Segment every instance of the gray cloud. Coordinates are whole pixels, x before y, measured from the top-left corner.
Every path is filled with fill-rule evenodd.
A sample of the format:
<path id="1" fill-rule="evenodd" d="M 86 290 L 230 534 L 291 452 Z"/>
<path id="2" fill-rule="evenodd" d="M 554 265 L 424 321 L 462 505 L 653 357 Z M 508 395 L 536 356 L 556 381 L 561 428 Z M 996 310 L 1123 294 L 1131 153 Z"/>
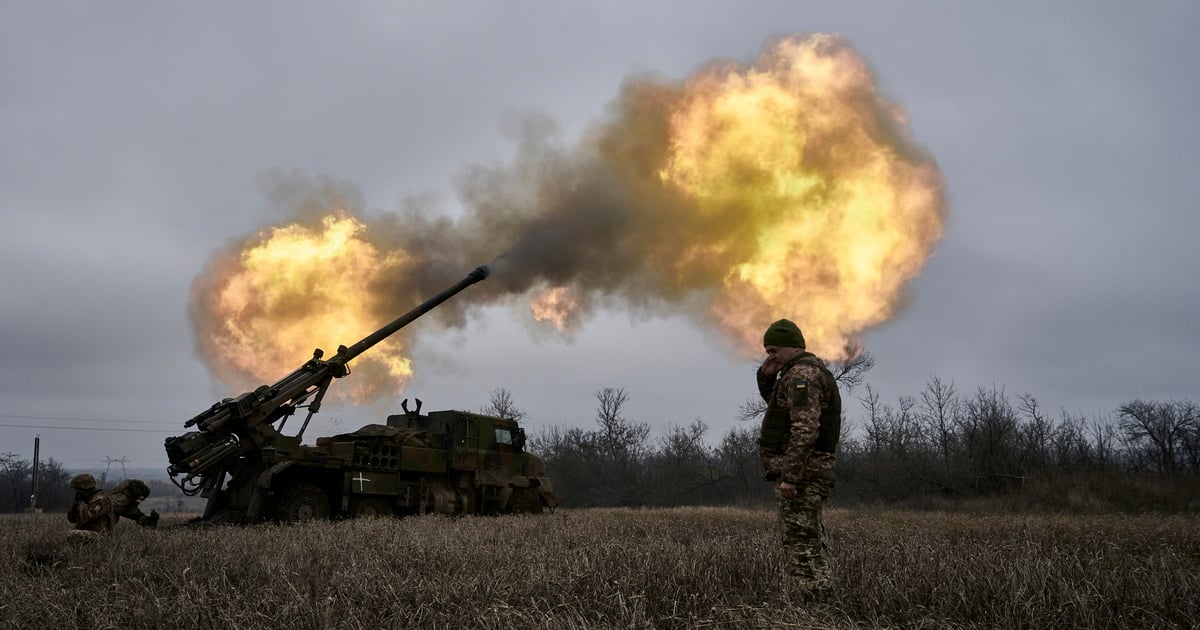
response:
<path id="1" fill-rule="evenodd" d="M 627 76 L 640 70 L 681 78 L 712 57 L 750 59 L 769 36 L 806 31 L 839 31 L 870 59 L 886 92 L 906 107 L 916 140 L 930 149 L 945 173 L 951 205 L 949 228 L 900 317 L 866 334 L 877 364 L 869 379 L 886 397 L 916 393 L 931 373 L 955 380 L 962 390 L 979 385 L 1035 394 L 1045 406 L 1099 414 L 1131 398 L 1196 399 L 1198 309 L 1195 193 L 1200 127 L 1193 115 L 1200 82 L 1185 66 L 1200 53 L 1191 31 L 1200 11 L 1191 3 L 1009 3 L 992 5 L 864 3 L 845 6 L 763 2 L 643 5 L 352 5 L 154 6 L 114 3 L 77 8 L 9 2 L 0 11 L 0 266 L 0 415 L 178 421 L 226 395 L 193 354 L 187 319 L 188 287 L 215 250 L 279 218 L 259 184 L 274 171 L 328 175 L 354 188 L 364 211 L 374 217 L 402 214 L 405 199 L 417 195 L 431 220 L 464 214 L 458 186 L 470 165 L 496 166 L 510 161 L 516 149 L 504 123 L 532 110 L 556 121 L 568 142 L 597 119 Z M 408 391 L 437 407 L 479 408 L 493 387 L 510 387 L 535 426 L 590 423 L 593 391 L 606 386 L 627 386 L 634 415 L 657 426 L 703 417 L 718 433 L 728 428 L 737 405 L 753 393 L 749 367 L 687 319 L 600 309 L 569 342 L 529 336 L 521 312 L 500 304 L 471 315 L 475 334 L 443 332 L 424 322 L 417 376 Z M 160 434 L 44 430 L 43 453 L 79 465 L 121 455 L 164 466 Z M 0 450 L 28 454 L 35 429 L 0 428 Z M 329 410 L 319 429 L 370 420 L 350 407 Z"/>

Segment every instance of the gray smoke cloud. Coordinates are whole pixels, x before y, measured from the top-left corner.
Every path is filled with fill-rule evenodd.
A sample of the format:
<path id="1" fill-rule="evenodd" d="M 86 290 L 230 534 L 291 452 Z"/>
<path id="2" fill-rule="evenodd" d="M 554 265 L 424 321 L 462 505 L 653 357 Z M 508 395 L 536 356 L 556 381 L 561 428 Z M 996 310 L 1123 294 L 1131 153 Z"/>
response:
<path id="1" fill-rule="evenodd" d="M 567 328 L 585 321 L 594 309 L 606 306 L 634 312 L 682 314 L 721 330 L 733 344 L 750 342 L 781 307 L 733 272 L 741 266 L 762 265 L 771 232 L 806 224 L 808 244 L 854 237 L 826 217 L 853 212 L 841 198 L 858 194 L 842 183 L 863 177 L 863 165 L 883 160 L 880 173 L 865 176 L 896 186 L 897 206 L 907 203 L 898 191 L 915 181 L 927 187 L 908 216 L 837 220 L 892 225 L 900 242 L 877 274 L 905 274 L 887 281 L 880 301 L 900 304 L 900 287 L 919 271 L 938 236 L 945 209 L 937 167 L 921 148 L 911 143 L 895 106 L 879 95 L 864 61 L 840 37 L 819 35 L 768 42 L 756 63 L 712 62 L 680 82 L 646 74 L 628 78 L 605 116 L 571 145 L 560 141 L 554 121 L 538 114 L 521 117 L 516 152 L 510 164 L 466 167 L 455 185 L 464 211 L 456 220 L 436 214 L 418 198 L 386 216 L 370 216 L 355 185 L 337 179 L 294 172 L 271 172 L 261 182 L 272 205 L 288 220 L 313 226 L 334 210 L 355 217 L 367 226 L 364 236 L 379 251 L 402 253 L 406 261 L 404 274 L 384 274 L 372 288 L 376 321 L 385 322 L 456 282 L 478 264 L 491 266 L 491 278 L 428 316 L 445 326 L 462 327 L 471 308 L 565 289 Z M 805 284 L 818 305 L 822 300 L 836 308 L 844 293 L 859 294 L 825 254 L 800 241 L 769 264 L 812 276 Z M 669 183 L 666 173 L 677 169 L 690 139 L 678 135 L 683 114 L 716 118 L 699 135 L 701 158 L 720 161 L 717 175 L 702 175 L 729 181 L 719 194 L 699 193 L 685 185 L 687 171 Z M 206 305 L 253 236 L 219 253 L 195 285 L 192 315 L 200 340 L 220 334 Z M 747 323 L 716 322 L 722 301 L 750 314 Z M 815 330 L 842 339 L 872 324 L 835 314 L 825 316 L 852 322 L 850 330 Z M 718 119 L 732 93 L 742 109 L 729 123 Z M 738 134 L 761 133 L 765 147 L 749 150 Z M 827 84 L 825 63 L 840 67 L 847 78 Z M 781 137 L 760 125 L 783 124 Z M 220 361 L 201 344 L 201 351 L 212 363 Z M 762 94 L 743 94 L 769 82 Z M 728 129 L 749 120 L 746 130 Z"/>

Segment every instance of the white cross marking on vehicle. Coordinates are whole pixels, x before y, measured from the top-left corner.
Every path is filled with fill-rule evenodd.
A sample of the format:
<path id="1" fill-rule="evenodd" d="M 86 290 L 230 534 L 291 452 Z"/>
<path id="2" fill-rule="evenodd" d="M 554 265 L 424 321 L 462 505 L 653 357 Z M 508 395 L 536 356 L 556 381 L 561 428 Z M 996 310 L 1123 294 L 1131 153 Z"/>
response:
<path id="1" fill-rule="evenodd" d="M 365 478 L 361 472 L 360 472 L 358 477 L 352 478 L 352 481 L 358 481 L 360 485 L 360 492 L 364 490 L 364 483 L 372 481 L 368 478 Z"/>

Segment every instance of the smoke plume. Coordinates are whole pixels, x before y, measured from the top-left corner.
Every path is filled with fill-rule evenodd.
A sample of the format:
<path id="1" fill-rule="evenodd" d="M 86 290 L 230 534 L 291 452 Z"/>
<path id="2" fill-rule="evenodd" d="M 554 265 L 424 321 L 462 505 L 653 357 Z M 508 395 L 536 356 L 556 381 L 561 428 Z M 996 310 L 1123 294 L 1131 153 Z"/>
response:
<path id="1" fill-rule="evenodd" d="M 281 173 L 269 178 L 269 198 L 287 214 L 279 226 L 233 243 L 216 255 L 194 285 L 192 315 L 201 352 L 217 374 L 230 383 L 269 381 L 296 366 L 295 347 L 311 347 L 320 332 L 329 348 L 353 342 L 459 279 L 474 266 L 491 262 L 492 276 L 429 315 L 445 325 L 463 325 L 469 308 L 513 299 L 528 303 L 532 317 L 561 332 L 583 326 L 598 307 L 690 316 L 724 337 L 734 351 L 747 355 L 761 351 L 761 333 L 771 321 L 786 316 L 801 325 L 811 350 L 833 361 L 851 358 L 860 333 L 892 317 L 941 236 L 946 212 L 941 174 L 934 160 L 909 138 L 902 110 L 879 92 L 867 63 L 840 37 L 822 34 L 787 37 L 768 43 L 754 62 L 714 61 L 680 81 L 644 75 L 628 78 L 604 117 L 572 144 L 562 144 L 550 119 L 527 117 L 512 162 L 501 167 L 467 167 L 456 186 L 465 212 L 456 220 L 431 215 L 416 203 L 382 218 L 366 219 L 361 198 L 352 184 Z M 405 332 L 356 360 L 359 396 L 393 392 L 412 369 L 405 352 Z"/>

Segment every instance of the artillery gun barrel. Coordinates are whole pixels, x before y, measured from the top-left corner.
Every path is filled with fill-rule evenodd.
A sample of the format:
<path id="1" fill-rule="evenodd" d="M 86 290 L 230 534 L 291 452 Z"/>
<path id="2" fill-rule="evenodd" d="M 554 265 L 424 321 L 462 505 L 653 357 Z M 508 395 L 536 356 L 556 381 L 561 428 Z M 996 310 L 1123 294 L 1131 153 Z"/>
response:
<path id="1" fill-rule="evenodd" d="M 348 348 L 338 348 L 337 360 L 348 362 L 360 354 L 428 312 L 471 285 L 481 281 L 489 276 L 489 270 L 488 266 L 479 266 L 457 283 L 414 308 Z"/>
<path id="2" fill-rule="evenodd" d="M 287 419 L 298 407 L 307 406 L 308 416 L 298 435 L 291 438 L 299 444 L 299 438 L 312 415 L 318 412 L 326 389 L 333 379 L 349 375 L 348 362 L 471 285 L 485 279 L 489 274 L 488 266 L 479 266 L 457 283 L 434 296 L 348 348 L 340 345 L 336 355 L 323 361 L 321 349 L 314 350 L 313 358 L 272 386 L 265 385 L 235 398 L 222 400 L 186 422 L 185 427 L 195 426 L 200 430 L 165 439 L 165 445 L 170 463 L 168 471 L 172 478 L 181 473 L 185 475 L 184 481 L 175 483 L 188 494 L 193 494 L 199 489 L 184 486 L 196 477 L 212 479 L 229 471 L 239 457 L 270 444 L 280 433 L 272 424 Z"/>

